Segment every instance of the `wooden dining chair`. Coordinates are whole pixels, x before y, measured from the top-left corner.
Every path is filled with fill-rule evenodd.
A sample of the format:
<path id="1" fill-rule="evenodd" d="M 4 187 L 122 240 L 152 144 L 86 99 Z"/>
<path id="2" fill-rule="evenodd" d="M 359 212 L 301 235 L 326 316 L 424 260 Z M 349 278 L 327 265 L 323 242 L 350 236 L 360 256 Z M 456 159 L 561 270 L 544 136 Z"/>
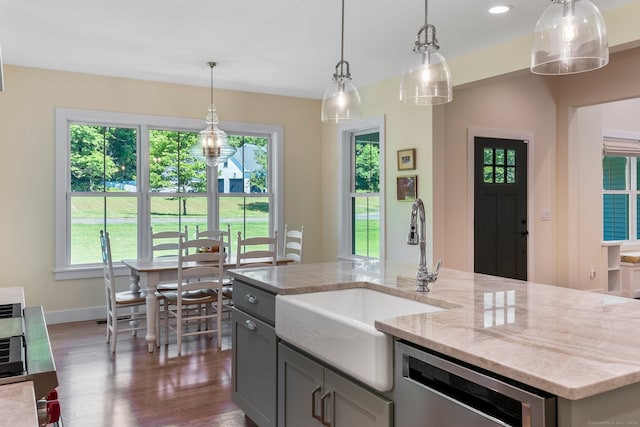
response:
<path id="1" fill-rule="evenodd" d="M 146 304 L 146 298 L 143 292 L 122 291 L 118 292 L 116 288 L 111 251 L 111 245 L 109 233 L 102 230 L 100 232 L 100 239 L 104 277 L 107 310 L 106 315 L 106 321 L 107 329 L 106 333 L 107 343 L 111 344 L 112 353 L 116 352 L 118 334 L 129 332 L 135 336 L 139 330 L 144 330 L 147 328 L 146 315 L 138 310 Z"/>
<path id="2" fill-rule="evenodd" d="M 151 258 L 157 258 L 169 256 L 177 256 L 178 254 L 181 240 L 188 240 L 188 226 L 184 227 L 185 232 L 175 231 L 166 231 L 154 232 L 153 227 L 150 228 L 151 242 Z"/>
<path id="3" fill-rule="evenodd" d="M 266 266 L 277 266 L 278 242 L 278 233 L 276 229 L 273 237 L 253 237 L 242 239 L 242 234 L 239 230 L 237 234 L 236 255 L 236 269 Z M 225 301 L 232 301 L 233 293 L 233 286 L 230 284 L 223 287 L 223 296 Z"/>
<path id="4" fill-rule="evenodd" d="M 210 239 L 219 240 L 223 242 L 223 252 L 226 252 L 227 256 L 230 256 L 231 250 L 231 237 L 230 224 L 227 224 L 226 229 L 210 229 L 208 230 L 200 229 L 199 225 L 196 225 L 195 238 L 198 239 L 206 238 Z"/>
<path id="5" fill-rule="evenodd" d="M 273 237 L 251 237 L 243 239 L 240 231 L 237 235 L 236 258 L 236 268 L 241 268 L 277 265 L 278 232 L 276 230 Z"/>
<path id="6" fill-rule="evenodd" d="M 154 232 L 153 227 L 150 228 L 151 243 L 150 254 L 153 259 L 168 257 L 178 257 L 181 242 L 188 239 L 188 226 L 184 225 L 184 232 L 173 230 Z M 158 317 L 164 316 L 165 312 L 162 308 L 165 303 L 165 292 L 176 292 L 177 288 L 177 281 L 166 281 L 158 284 L 156 288 L 156 310 Z M 157 337 L 156 344 L 158 348 L 160 345 L 160 335 L 156 334 Z M 163 321 L 159 317 L 157 322 Z"/>
<path id="7" fill-rule="evenodd" d="M 213 337 L 213 332 L 217 332 L 217 347 L 221 349 L 222 325 L 222 288 L 224 268 L 224 252 L 198 252 L 199 248 L 222 245 L 222 241 L 209 239 L 195 239 L 181 242 L 178 258 L 178 279 L 176 292 L 164 292 L 165 330 L 166 343 L 168 344 L 169 329 L 177 334 L 178 355 L 181 355 L 183 337 L 196 335 L 209 334 Z M 217 322 L 213 329 L 213 320 Z M 175 325 L 170 322 L 173 318 Z"/>
<path id="8" fill-rule="evenodd" d="M 292 260 L 296 263 L 302 263 L 303 255 L 303 244 L 304 226 L 302 226 L 300 230 L 289 230 L 287 224 L 285 224 L 284 230 L 283 241 L 283 257 Z"/>
<path id="9" fill-rule="evenodd" d="M 226 229 L 211 229 L 207 230 L 201 229 L 199 225 L 196 225 L 196 231 L 195 233 L 196 239 L 206 238 L 223 241 L 222 250 L 228 259 L 231 255 L 231 236 L 230 225 L 228 222 Z M 232 303 L 229 290 L 231 285 L 232 279 L 225 271 L 223 278 L 223 305 L 222 303 L 223 310 L 227 315 L 227 319 L 230 319 Z"/>
<path id="10" fill-rule="evenodd" d="M 166 231 L 154 232 L 151 226 L 151 257 L 155 259 L 157 258 L 170 257 L 178 257 L 181 242 L 188 239 L 188 228 L 186 225 L 183 232 L 177 231 Z M 157 287 L 157 290 L 161 293 L 167 291 L 175 291 L 177 288 L 177 283 L 174 281 L 160 283 Z"/>

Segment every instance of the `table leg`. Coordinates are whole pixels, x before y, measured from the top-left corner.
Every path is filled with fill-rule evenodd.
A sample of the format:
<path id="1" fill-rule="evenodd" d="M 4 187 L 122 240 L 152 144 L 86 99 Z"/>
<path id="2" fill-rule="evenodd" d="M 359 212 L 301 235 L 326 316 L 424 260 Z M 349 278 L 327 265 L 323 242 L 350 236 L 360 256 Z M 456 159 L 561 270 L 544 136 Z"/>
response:
<path id="1" fill-rule="evenodd" d="M 159 279 L 159 274 L 150 272 L 145 275 L 144 279 L 146 287 L 146 303 L 147 325 L 147 332 L 145 338 L 147 342 L 149 352 L 151 353 L 155 350 L 157 339 L 160 338 L 156 336 L 157 308 L 157 298 L 155 293 Z"/>
<path id="2" fill-rule="evenodd" d="M 130 291 L 133 293 L 140 293 L 139 281 L 139 277 L 137 273 L 132 269 L 130 272 Z M 130 327 L 134 329 L 138 327 L 139 323 L 138 308 L 137 306 L 131 308 L 131 319 L 129 323 Z M 133 330 L 132 333 L 135 337 L 137 331 Z"/>
<path id="3" fill-rule="evenodd" d="M 130 272 L 130 283 L 131 281 L 130 287 L 130 291 L 133 293 L 137 293 L 140 291 L 139 280 L 140 282 L 140 277 L 135 270 L 131 269 Z"/>

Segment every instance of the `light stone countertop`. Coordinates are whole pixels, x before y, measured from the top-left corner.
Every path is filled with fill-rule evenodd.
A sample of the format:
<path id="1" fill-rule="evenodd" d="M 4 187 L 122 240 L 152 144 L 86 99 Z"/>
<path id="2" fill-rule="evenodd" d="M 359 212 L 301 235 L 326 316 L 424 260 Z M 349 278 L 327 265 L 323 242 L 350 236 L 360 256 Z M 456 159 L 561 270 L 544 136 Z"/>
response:
<path id="1" fill-rule="evenodd" d="M 3 385 L 0 386 L 0 413 L 3 415 L 0 418 L 0 427 L 37 427 L 39 424 L 37 414 L 37 409 L 35 400 L 33 383 L 29 381 Z"/>
<path id="2" fill-rule="evenodd" d="M 421 295 L 414 290 L 416 265 L 341 261 L 332 263 L 308 264 L 231 271 L 233 276 L 273 293 L 290 294 L 358 287 L 366 287 L 448 308 L 439 312 L 376 320 L 375 326 L 380 331 L 571 400 L 577 400 L 640 382 L 640 301 L 603 294 L 452 270 L 441 268 L 438 281 L 430 286 L 431 292 Z"/>
<path id="3" fill-rule="evenodd" d="M 37 415 L 37 409 L 34 394 L 34 389 L 33 382 L 29 381 L 22 381 L 22 382 L 0 385 L 0 415 L 0 427 L 27 427 L 35 427 L 39 425 Z M 21 303 L 24 308 L 25 303 L 23 287 L 8 287 L 6 288 L 0 288 L 0 304 L 6 304 Z"/>

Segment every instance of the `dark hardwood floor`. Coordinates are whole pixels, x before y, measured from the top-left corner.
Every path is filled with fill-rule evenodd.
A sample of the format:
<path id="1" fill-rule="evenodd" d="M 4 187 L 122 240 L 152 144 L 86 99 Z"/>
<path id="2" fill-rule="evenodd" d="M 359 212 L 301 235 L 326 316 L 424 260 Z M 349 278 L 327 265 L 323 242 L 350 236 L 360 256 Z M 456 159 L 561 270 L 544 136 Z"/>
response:
<path id="1" fill-rule="evenodd" d="M 230 325 L 224 321 L 224 331 L 221 351 L 216 348 L 216 340 L 205 337 L 190 337 L 185 340 L 182 356 L 177 356 L 175 337 L 168 347 L 163 346 L 154 353 L 148 353 L 144 336 L 133 337 L 126 334 L 119 336 L 117 353 L 113 356 L 106 341 L 106 326 L 95 321 L 52 325 L 48 327 L 60 385 L 58 389 L 64 427 L 125 426 L 207 426 L 232 427 L 253 425 L 231 401 L 231 346 Z"/>

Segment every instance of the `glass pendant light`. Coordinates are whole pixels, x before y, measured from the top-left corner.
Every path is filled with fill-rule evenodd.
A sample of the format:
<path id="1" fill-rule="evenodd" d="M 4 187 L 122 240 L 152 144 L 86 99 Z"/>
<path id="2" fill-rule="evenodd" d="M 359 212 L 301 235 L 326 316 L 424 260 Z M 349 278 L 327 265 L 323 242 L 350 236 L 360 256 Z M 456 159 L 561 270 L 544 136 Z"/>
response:
<path id="1" fill-rule="evenodd" d="M 589 0 L 552 0 L 552 4 L 545 10 L 538 20 L 535 28 L 531 58 L 531 73 L 546 75 L 558 75 L 578 73 L 597 69 L 606 65 L 609 60 L 609 53 L 606 28 L 604 20 L 598 8 Z"/>
<path id="2" fill-rule="evenodd" d="M 199 141 L 202 148 L 202 154 L 207 165 L 211 167 L 219 165 L 224 163 L 236 152 L 236 148 L 228 142 L 227 134 L 222 130 L 217 127 L 218 119 L 213 99 L 213 68 L 217 65 L 214 61 L 208 63 L 211 69 L 211 101 L 206 119 L 207 127 L 199 132 Z"/>
<path id="3" fill-rule="evenodd" d="M 400 89 L 400 99 L 402 103 L 420 106 L 436 105 L 452 101 L 452 92 L 450 71 L 447 63 L 443 56 L 438 52 L 439 48 L 437 42 L 435 26 L 427 22 L 428 0 L 425 0 L 425 23 L 418 31 L 412 55 L 405 65 L 401 78 Z"/>
<path id="4" fill-rule="evenodd" d="M 321 120 L 325 122 L 345 123 L 344 122 L 362 120 L 362 106 L 360 96 L 355 86 L 352 82 L 349 65 L 344 59 L 344 0 L 342 0 L 342 18 L 341 41 L 341 58 L 336 67 L 333 75 L 332 82 L 325 92 L 322 102 Z"/>

